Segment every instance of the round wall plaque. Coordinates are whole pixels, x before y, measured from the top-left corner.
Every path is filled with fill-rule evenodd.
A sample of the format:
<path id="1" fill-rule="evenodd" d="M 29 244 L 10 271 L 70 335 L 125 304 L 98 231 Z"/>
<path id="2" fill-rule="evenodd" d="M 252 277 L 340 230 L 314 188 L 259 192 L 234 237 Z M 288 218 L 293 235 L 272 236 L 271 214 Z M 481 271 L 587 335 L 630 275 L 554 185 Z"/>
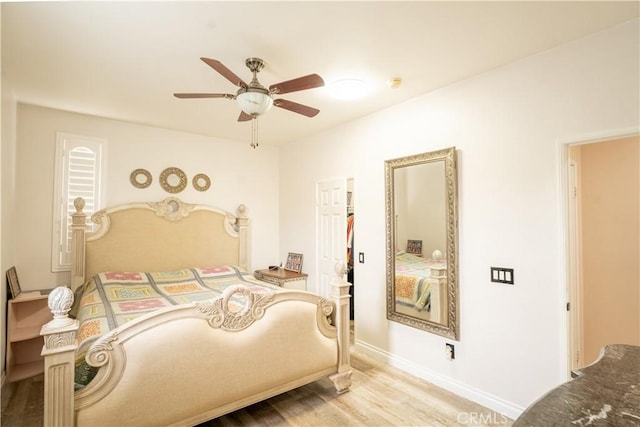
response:
<path id="1" fill-rule="evenodd" d="M 205 174 L 199 173 L 201 174 L 198 174 L 193 177 L 192 184 L 195 189 L 199 191 L 205 191 L 210 188 L 211 182 L 210 183 L 210 178 Z"/>
<path id="2" fill-rule="evenodd" d="M 163 170 L 160 175 L 160 184 L 164 190 L 170 193 L 177 193 L 181 191 L 186 187 L 187 183 L 187 178 L 185 173 L 180 169 L 175 167 L 171 167 Z"/>
<path id="3" fill-rule="evenodd" d="M 152 180 L 151 174 L 145 169 L 135 169 L 130 175 L 130 181 L 132 185 L 138 188 L 146 188 L 151 184 Z"/>

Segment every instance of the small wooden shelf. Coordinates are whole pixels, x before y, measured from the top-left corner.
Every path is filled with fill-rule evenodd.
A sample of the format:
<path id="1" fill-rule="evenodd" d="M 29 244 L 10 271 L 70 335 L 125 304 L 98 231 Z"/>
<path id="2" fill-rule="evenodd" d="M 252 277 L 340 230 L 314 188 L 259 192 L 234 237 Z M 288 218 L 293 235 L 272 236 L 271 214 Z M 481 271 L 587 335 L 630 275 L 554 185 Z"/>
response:
<path id="1" fill-rule="evenodd" d="M 38 292 L 20 293 L 16 298 L 8 301 L 7 322 L 7 354 L 6 358 L 7 372 L 7 381 L 12 382 L 17 381 L 37 375 L 44 372 L 44 362 L 41 353 L 44 341 L 40 333 L 42 326 L 53 318 L 47 304 L 48 295 L 42 295 Z"/>
<path id="2" fill-rule="evenodd" d="M 36 361 L 30 362 L 17 364 L 12 367 L 11 373 L 7 375 L 7 382 L 15 382 L 32 377 L 44 372 L 44 359 Z"/>
<path id="3" fill-rule="evenodd" d="M 40 332 L 42 325 L 33 325 L 35 326 L 18 327 L 13 330 L 11 335 L 9 341 L 13 343 L 31 339 L 40 336 Z"/>

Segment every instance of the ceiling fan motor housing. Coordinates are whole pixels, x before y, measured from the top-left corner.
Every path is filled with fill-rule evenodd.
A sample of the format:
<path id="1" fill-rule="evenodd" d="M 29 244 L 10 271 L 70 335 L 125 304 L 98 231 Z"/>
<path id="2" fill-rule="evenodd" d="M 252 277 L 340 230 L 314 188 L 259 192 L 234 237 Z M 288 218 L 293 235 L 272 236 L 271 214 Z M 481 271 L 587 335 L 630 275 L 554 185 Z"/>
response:
<path id="1" fill-rule="evenodd" d="M 251 116 L 256 117 L 266 113 L 273 107 L 273 99 L 269 91 L 261 85 L 257 79 L 257 73 L 264 68 L 264 61 L 259 58 L 248 58 L 245 62 L 247 67 L 252 71 L 253 77 L 248 87 L 242 87 L 237 91 L 236 99 L 242 111 Z"/>
<path id="2" fill-rule="evenodd" d="M 253 72 L 255 73 L 261 71 L 264 67 L 264 62 L 262 59 L 258 58 L 247 58 L 245 62 L 246 66 Z"/>

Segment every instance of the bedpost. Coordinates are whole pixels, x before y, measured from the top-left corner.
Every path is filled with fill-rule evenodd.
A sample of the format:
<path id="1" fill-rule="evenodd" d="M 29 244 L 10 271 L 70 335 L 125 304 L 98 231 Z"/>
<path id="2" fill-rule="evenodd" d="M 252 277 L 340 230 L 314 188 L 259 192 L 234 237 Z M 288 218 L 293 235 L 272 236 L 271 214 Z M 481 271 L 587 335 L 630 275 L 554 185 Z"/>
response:
<path id="1" fill-rule="evenodd" d="M 72 290 L 66 287 L 58 287 L 51 292 L 48 298 L 48 306 L 54 316 L 53 320 L 44 325 L 41 330 L 41 334 L 44 338 L 44 345 L 41 354 L 44 358 L 44 427 L 71 427 L 75 424 L 74 415 L 74 370 L 75 352 L 77 348 L 76 333 L 78 326 L 78 321 L 67 317 L 72 306 L 74 297 Z"/>
<path id="2" fill-rule="evenodd" d="M 440 323 L 447 320 L 448 305 L 447 304 L 447 291 L 446 287 L 447 281 L 447 271 L 445 266 L 439 265 L 430 267 L 430 275 L 427 279 L 427 281 L 430 285 L 431 293 L 431 321 Z"/>
<path id="3" fill-rule="evenodd" d="M 72 222 L 71 226 L 72 232 L 71 274 L 71 288 L 74 290 L 85 281 L 85 245 L 86 223 L 86 215 L 83 211 L 85 204 L 85 200 L 79 197 L 74 200 L 76 212 L 72 214 Z"/>
<path id="4" fill-rule="evenodd" d="M 248 244 L 249 240 L 248 235 L 248 224 L 249 220 L 246 214 L 246 206 L 243 204 L 237 208 L 236 226 L 239 238 L 239 266 L 248 271 L 250 267 L 249 256 L 249 251 L 250 249 Z"/>
<path id="5" fill-rule="evenodd" d="M 335 267 L 336 276 L 332 283 L 332 296 L 335 302 L 336 308 L 335 316 L 338 339 L 338 372 L 330 377 L 333 382 L 337 392 L 342 393 L 347 392 L 351 385 L 351 378 L 352 372 L 350 364 L 350 335 L 349 288 L 352 285 L 344 279 L 347 269 L 343 262 L 338 262 Z"/>

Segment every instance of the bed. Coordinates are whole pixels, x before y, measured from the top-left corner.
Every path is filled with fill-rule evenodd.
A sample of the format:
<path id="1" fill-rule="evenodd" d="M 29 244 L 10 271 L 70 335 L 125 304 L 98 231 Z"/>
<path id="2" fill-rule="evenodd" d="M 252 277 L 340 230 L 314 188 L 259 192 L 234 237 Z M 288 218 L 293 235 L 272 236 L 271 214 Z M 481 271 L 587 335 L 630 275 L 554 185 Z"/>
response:
<path id="1" fill-rule="evenodd" d="M 405 314 L 420 317 L 435 322 L 441 322 L 446 319 L 446 263 L 440 260 L 429 259 L 400 250 L 395 253 L 395 294 L 396 310 Z"/>
<path id="2" fill-rule="evenodd" d="M 171 197 L 157 203 L 135 203 L 105 209 L 92 216 L 98 230 L 87 233 L 83 199 L 75 200 L 76 212 L 72 218 L 73 249 L 71 287 L 58 287 L 51 292 L 48 303 L 55 318 L 43 327 L 45 368 L 44 425 L 52 426 L 194 425 L 325 377 L 330 377 L 338 393 L 346 392 L 352 383 L 349 356 L 349 284 L 344 280 L 345 268 L 337 265 L 331 300 L 308 292 L 288 290 L 255 279 L 249 272 L 249 223 L 244 206 L 240 206 L 236 214 L 201 205 L 189 204 Z"/>

